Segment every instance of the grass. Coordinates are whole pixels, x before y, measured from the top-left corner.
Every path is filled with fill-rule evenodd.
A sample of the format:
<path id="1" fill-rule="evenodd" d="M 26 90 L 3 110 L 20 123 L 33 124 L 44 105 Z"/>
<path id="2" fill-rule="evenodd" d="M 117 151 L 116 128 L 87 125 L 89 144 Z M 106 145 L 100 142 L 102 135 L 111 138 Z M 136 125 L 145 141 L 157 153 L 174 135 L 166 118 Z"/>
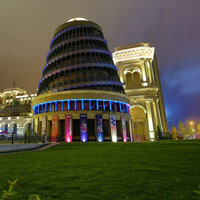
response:
<path id="1" fill-rule="evenodd" d="M 74 200 L 148 200 L 188 200 L 199 199 L 199 196 L 192 191 L 199 189 L 197 188 L 200 183 L 200 141 L 163 141 L 165 142 L 143 143 L 80 143 L 62 144 L 43 151 L 27 152 L 17 154 L 3 155 L 0 156 L 0 192 L 7 187 L 7 181 L 12 180 L 19 179 L 16 190 L 18 193 L 15 199 L 21 200 L 28 199 L 28 194 L 38 193 L 42 200 L 53 200 L 57 199 Z"/>

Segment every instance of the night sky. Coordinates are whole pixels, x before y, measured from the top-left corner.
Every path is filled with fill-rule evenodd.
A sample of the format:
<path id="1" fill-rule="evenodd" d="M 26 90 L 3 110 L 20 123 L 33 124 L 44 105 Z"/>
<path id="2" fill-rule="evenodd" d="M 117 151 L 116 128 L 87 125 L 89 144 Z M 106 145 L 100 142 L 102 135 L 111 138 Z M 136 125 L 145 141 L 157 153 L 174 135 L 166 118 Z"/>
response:
<path id="1" fill-rule="evenodd" d="M 200 33 L 200 0 L 96 0 L 13 0 L 8 1 L 0 0 L 0 67 L 1 71 L 0 86 L 0 93 L 5 88 L 12 87 L 14 81 L 16 78 L 17 86 L 26 90 L 30 93 L 36 93 L 37 86 L 41 76 L 42 69 L 45 63 L 45 57 L 48 52 L 51 39 L 56 28 L 70 19 L 76 17 L 83 17 L 100 25 L 103 29 L 105 38 L 108 40 L 110 49 L 113 53 L 115 47 L 122 45 L 140 42 L 148 42 L 156 48 L 166 110 L 168 121 L 170 126 L 181 120 L 192 119 L 200 119 Z"/>

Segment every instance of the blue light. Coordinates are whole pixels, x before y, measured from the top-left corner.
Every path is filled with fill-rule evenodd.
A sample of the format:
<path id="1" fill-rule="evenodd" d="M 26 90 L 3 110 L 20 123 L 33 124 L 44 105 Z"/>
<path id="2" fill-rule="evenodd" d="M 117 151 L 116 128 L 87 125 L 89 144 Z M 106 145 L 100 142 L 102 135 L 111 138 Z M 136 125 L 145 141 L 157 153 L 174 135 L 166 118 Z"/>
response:
<path id="1" fill-rule="evenodd" d="M 80 67 L 80 64 L 70 66 L 70 69 L 68 65 L 64 67 L 66 68 L 62 70 L 69 70 L 78 68 L 83 67 L 94 66 L 96 66 L 96 62 L 95 64 L 91 64 L 89 65 L 87 64 L 84 66 L 82 63 Z M 118 68 L 116 66 L 112 64 L 98 63 L 98 67 L 106 67 L 113 68 L 118 71 Z M 48 64 L 47 62 L 43 68 L 42 73 L 43 73 L 46 68 L 50 63 L 51 65 L 51 62 L 48 62 Z M 52 75 L 52 72 L 51 72 L 47 74 L 44 76 L 47 78 Z M 44 80 L 44 77 L 42 77 L 38 84 L 38 86 L 42 83 L 40 82 Z M 55 72 L 57 70 L 56 68 Z M 123 85 L 122 83 L 121 85 Z"/>
<path id="2" fill-rule="evenodd" d="M 70 109 L 70 100 L 68 100 L 68 112 Z"/>
<path id="3" fill-rule="evenodd" d="M 103 100 L 103 109 L 105 112 L 105 100 Z"/>
<path id="4" fill-rule="evenodd" d="M 73 101 L 75 102 L 75 110 L 77 110 L 77 100 Z"/>
<path id="5" fill-rule="evenodd" d="M 57 104 L 58 102 L 56 100 L 55 105 L 55 111 L 57 111 Z"/>
<path id="6" fill-rule="evenodd" d="M 75 110 L 77 110 L 77 101 L 81 101 L 81 110 L 84 110 L 84 101 L 89 101 L 89 110 L 92 110 L 92 101 L 96 101 L 96 109 L 98 112 L 99 108 L 99 102 L 100 100 L 103 104 L 103 109 L 105 112 L 105 102 L 109 102 L 109 107 L 110 111 L 118 112 L 117 111 L 117 104 L 119 104 L 120 110 L 120 112 L 124 112 L 125 113 L 130 114 L 130 104 L 129 104 L 122 102 L 109 100 L 101 99 L 72 99 L 70 100 L 64 100 L 50 101 L 35 105 L 33 107 L 32 106 L 34 115 L 37 114 L 41 114 L 39 113 L 45 112 L 49 112 L 49 111 L 47 111 L 48 107 L 48 104 L 50 104 L 50 113 L 51 111 L 52 113 L 52 103 L 54 103 L 55 104 L 54 111 L 57 111 L 58 109 L 58 103 L 60 102 L 62 106 L 62 111 L 64 111 L 64 102 L 68 102 L 68 110 L 70 110 L 70 101 L 74 101 L 75 103 Z M 115 109 L 116 110 L 112 110 L 112 103 L 114 103 Z M 123 108 L 120 107 L 123 105 Z"/>
<path id="7" fill-rule="evenodd" d="M 89 110 L 91 110 L 91 100 L 89 100 Z"/>
<path id="8" fill-rule="evenodd" d="M 62 103 L 62 112 L 63 110 L 63 106 L 64 108 L 63 104 L 63 100 Z"/>
<path id="9" fill-rule="evenodd" d="M 82 142 L 87 142 L 88 140 L 88 127 L 87 114 L 80 114 L 80 138 Z"/>
<path id="10" fill-rule="evenodd" d="M 84 111 L 84 100 L 81 100 L 82 111 L 83 109 Z"/>
<path id="11" fill-rule="evenodd" d="M 99 104 L 97 99 L 96 102 L 97 110 L 99 110 Z"/>
<path id="12" fill-rule="evenodd" d="M 112 107 L 111 102 L 110 100 L 109 103 L 110 111 L 112 111 Z"/>

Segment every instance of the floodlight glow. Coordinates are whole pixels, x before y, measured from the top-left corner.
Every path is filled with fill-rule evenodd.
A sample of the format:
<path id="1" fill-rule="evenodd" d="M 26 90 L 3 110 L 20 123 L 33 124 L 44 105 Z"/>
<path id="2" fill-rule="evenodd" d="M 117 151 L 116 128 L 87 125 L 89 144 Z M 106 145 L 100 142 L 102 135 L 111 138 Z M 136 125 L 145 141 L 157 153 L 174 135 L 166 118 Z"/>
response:
<path id="1" fill-rule="evenodd" d="M 67 22 L 78 21 L 89 21 L 87 19 L 79 17 L 75 17 L 77 18 L 73 18 L 67 21 Z"/>
<path id="2" fill-rule="evenodd" d="M 117 136 L 115 135 L 113 136 L 112 137 L 112 142 L 117 142 Z"/>
<path id="3" fill-rule="evenodd" d="M 65 115 L 65 142 L 72 142 L 72 115 Z"/>
<path id="4" fill-rule="evenodd" d="M 80 138 L 82 142 L 87 142 L 88 140 L 88 134 L 87 119 L 87 114 L 80 114 Z"/>
<path id="5" fill-rule="evenodd" d="M 112 142 L 117 142 L 117 136 L 116 121 L 116 116 L 114 115 L 110 115 L 110 119 L 111 131 L 111 138 Z"/>
<path id="6" fill-rule="evenodd" d="M 195 123 L 192 121 L 191 120 L 190 125 L 193 125 Z"/>
<path id="7" fill-rule="evenodd" d="M 124 116 L 121 117 L 122 125 L 123 139 L 124 142 L 127 142 L 127 136 L 126 123 Z"/>

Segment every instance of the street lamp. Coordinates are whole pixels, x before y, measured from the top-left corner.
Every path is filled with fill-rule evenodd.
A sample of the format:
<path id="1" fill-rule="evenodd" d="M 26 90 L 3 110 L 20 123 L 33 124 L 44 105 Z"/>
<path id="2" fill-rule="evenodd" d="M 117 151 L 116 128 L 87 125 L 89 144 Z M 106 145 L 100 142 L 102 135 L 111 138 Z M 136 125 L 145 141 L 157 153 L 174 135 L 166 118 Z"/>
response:
<path id="1" fill-rule="evenodd" d="M 192 121 L 189 122 L 190 125 L 194 125 L 194 122 Z"/>

